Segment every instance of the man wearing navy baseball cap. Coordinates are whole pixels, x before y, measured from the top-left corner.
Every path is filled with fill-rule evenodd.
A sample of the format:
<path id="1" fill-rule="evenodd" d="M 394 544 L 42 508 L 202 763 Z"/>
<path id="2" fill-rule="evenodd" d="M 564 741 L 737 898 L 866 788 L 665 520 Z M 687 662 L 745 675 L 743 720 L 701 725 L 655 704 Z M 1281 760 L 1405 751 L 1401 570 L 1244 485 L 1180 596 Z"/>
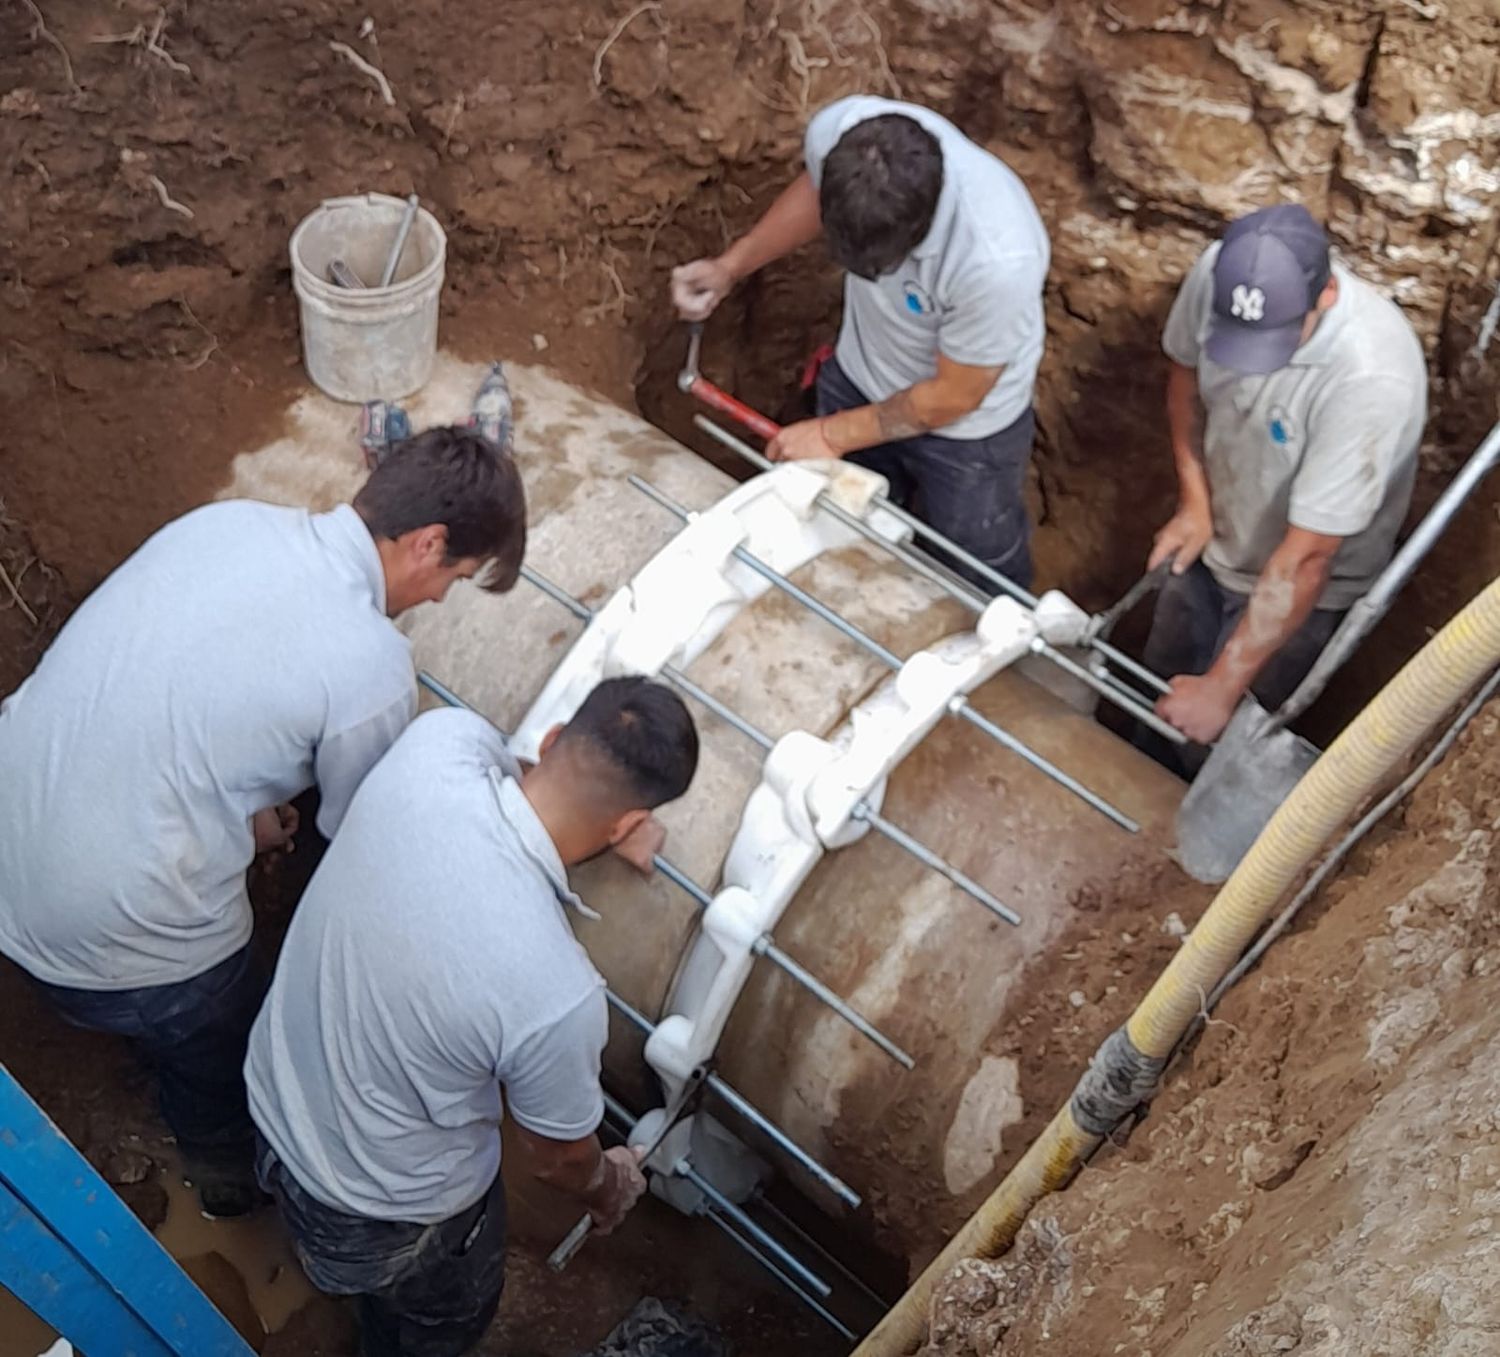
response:
<path id="1" fill-rule="evenodd" d="M 1327 234 L 1302 205 L 1285 203 L 1239 218 L 1199 259 L 1178 292 L 1162 343 L 1172 365 L 1167 392 L 1168 420 L 1180 491 L 1177 511 L 1156 536 L 1150 565 L 1172 558 L 1172 572 L 1159 597 L 1144 658 L 1172 682 L 1156 710 L 1196 742 L 1215 740 L 1247 690 L 1269 709 L 1280 705 L 1304 677 L 1345 613 L 1387 564 L 1409 503 L 1425 416 L 1427 380 L 1421 344 L 1397 306 L 1331 258 Z"/>

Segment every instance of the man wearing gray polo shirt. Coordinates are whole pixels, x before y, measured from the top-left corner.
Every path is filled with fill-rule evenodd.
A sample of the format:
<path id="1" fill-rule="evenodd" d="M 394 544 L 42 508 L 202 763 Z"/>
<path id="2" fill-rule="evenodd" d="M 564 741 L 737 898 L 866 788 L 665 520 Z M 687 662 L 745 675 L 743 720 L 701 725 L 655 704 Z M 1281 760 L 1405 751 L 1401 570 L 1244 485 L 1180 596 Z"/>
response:
<path id="1" fill-rule="evenodd" d="M 504 1266 L 504 1188 L 500 1178 L 502 1110 L 515 1123 L 533 1174 L 580 1199 L 603 1231 L 617 1224 L 645 1186 L 631 1150 L 601 1148 L 595 1133 L 604 1112 L 598 1072 L 608 1027 L 603 982 L 570 929 L 568 911 L 587 912 L 568 886 L 567 868 L 620 844 L 660 805 L 683 794 L 695 772 L 699 743 L 690 717 L 675 693 L 643 678 L 617 678 L 598 684 L 566 727 L 548 732 L 535 767 L 521 769 L 497 730 L 476 713 L 452 708 L 420 716 L 367 778 L 298 907 L 245 1064 L 251 1111 L 263 1137 L 259 1173 L 281 1208 L 310 1279 L 325 1292 L 360 1297 L 361 1357 L 457 1357 L 478 1343 L 499 1305 Z"/>
<path id="2" fill-rule="evenodd" d="M 673 299 L 686 320 L 702 321 L 739 280 L 823 234 L 832 258 L 846 270 L 843 320 L 834 359 L 822 366 L 817 385 L 818 417 L 787 426 L 767 449 L 772 460 L 846 457 L 887 477 L 891 496 L 990 567 L 1024 586 L 1030 583 L 1029 525 L 1022 496 L 1034 430 L 1032 390 L 1045 339 L 1042 293 L 1050 252 L 1044 226 L 1022 182 L 1006 165 L 929 108 L 860 95 L 824 107 L 808 124 L 804 148 L 805 169 L 754 227 L 717 258 L 699 260 L 673 270 Z M 956 567 L 988 591 L 994 586 L 974 571 Z"/>
<path id="3" fill-rule="evenodd" d="M 1174 562 L 1158 601 L 1144 659 L 1172 682 L 1158 713 L 1199 743 L 1216 739 L 1247 690 L 1269 709 L 1279 706 L 1305 676 L 1345 613 L 1388 563 L 1409 504 L 1426 409 L 1427 378 L 1421 344 L 1397 306 L 1330 258 L 1328 238 L 1304 207 L 1280 204 L 1240 219 L 1199 259 L 1180 289 L 1163 337 L 1172 366 L 1168 386 L 1169 424 L 1180 489 L 1177 511 L 1157 535 L 1149 563 Z"/>
<path id="4" fill-rule="evenodd" d="M 352 503 L 323 514 L 247 501 L 213 503 L 164 526 L 75 611 L 32 675 L 0 709 L 0 951 L 25 970 L 68 1021 L 129 1038 L 158 1074 L 162 1110 L 207 1213 L 234 1216 L 254 1206 L 253 1136 L 239 1067 L 266 982 L 250 951 L 252 916 L 244 875 L 255 853 L 288 840 L 296 821 L 276 808 L 317 782 L 321 832 L 333 836 L 361 780 L 406 725 L 415 710 L 415 680 L 407 642 L 390 620 L 419 602 L 440 600 L 454 580 L 484 571 L 485 587 L 508 590 L 517 578 L 525 541 L 525 497 L 511 457 L 463 429 L 435 429 L 413 439 L 372 473 Z"/>

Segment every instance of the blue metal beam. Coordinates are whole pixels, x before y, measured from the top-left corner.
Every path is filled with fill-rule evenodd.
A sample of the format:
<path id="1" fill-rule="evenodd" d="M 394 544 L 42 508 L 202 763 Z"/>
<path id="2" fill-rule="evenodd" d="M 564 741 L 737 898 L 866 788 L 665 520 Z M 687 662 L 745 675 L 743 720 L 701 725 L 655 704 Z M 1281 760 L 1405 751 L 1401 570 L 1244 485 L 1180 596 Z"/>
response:
<path id="1" fill-rule="evenodd" d="M 132 1357 L 252 1357 L 251 1349 L 107 1184 L 0 1065 L 0 1281 L 71 1342 L 87 1352 Z"/>

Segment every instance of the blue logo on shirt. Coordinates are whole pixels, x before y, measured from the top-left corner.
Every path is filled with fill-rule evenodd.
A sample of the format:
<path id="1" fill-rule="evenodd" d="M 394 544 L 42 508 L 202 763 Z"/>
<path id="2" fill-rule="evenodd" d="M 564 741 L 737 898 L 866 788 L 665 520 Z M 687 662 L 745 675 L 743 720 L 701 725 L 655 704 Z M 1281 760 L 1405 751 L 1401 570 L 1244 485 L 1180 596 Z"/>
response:
<path id="1" fill-rule="evenodd" d="M 1290 413 L 1285 406 L 1278 404 L 1269 412 L 1268 433 L 1273 443 L 1280 447 L 1284 447 L 1296 440 L 1297 435 L 1296 426 Z"/>
<path id="2" fill-rule="evenodd" d="M 915 282 L 906 282 L 904 286 L 904 299 L 907 310 L 916 315 L 922 315 L 933 311 L 931 299 L 925 291 Z"/>
<path id="3" fill-rule="evenodd" d="M 1270 426 L 1270 434 L 1273 441 L 1280 445 L 1284 445 L 1288 440 L 1289 435 L 1283 422 L 1279 419 L 1272 419 Z"/>

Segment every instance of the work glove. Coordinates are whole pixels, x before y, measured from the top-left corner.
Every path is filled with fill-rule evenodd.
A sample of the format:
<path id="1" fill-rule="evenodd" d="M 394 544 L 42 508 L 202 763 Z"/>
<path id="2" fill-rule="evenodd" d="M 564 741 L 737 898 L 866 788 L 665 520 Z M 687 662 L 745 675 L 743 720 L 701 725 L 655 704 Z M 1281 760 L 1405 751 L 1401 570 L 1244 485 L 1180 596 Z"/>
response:
<path id="1" fill-rule="evenodd" d="M 735 280 L 730 270 L 716 258 L 704 258 L 674 268 L 671 275 L 671 293 L 673 302 L 682 318 L 690 322 L 704 322 L 733 287 Z"/>

